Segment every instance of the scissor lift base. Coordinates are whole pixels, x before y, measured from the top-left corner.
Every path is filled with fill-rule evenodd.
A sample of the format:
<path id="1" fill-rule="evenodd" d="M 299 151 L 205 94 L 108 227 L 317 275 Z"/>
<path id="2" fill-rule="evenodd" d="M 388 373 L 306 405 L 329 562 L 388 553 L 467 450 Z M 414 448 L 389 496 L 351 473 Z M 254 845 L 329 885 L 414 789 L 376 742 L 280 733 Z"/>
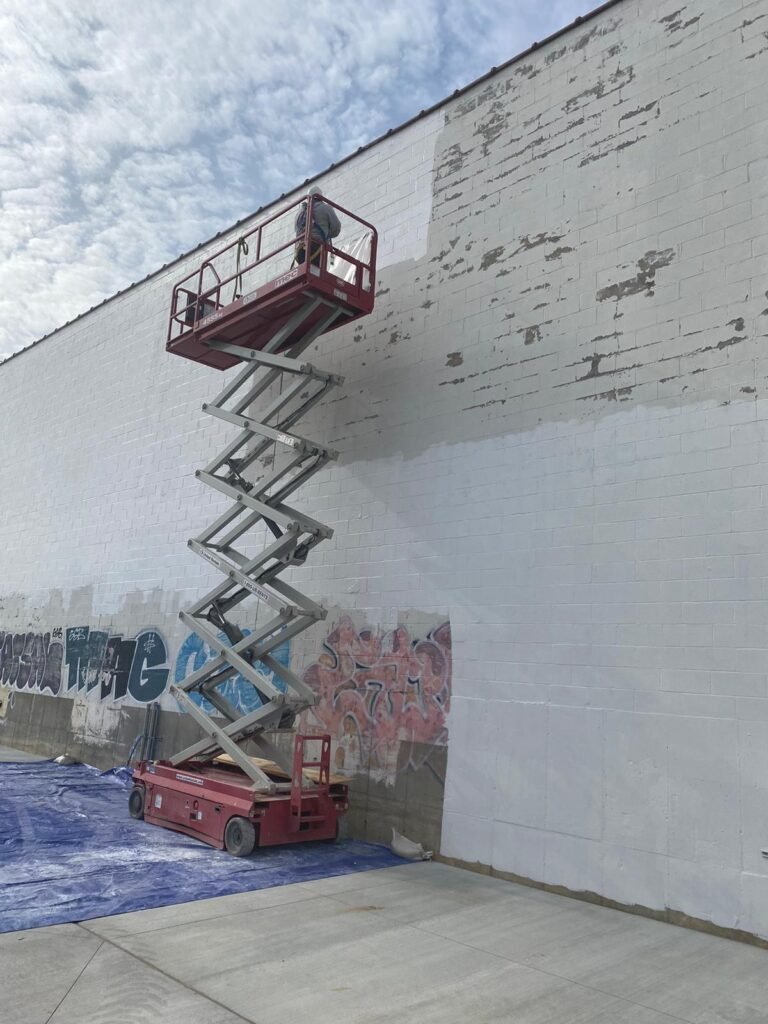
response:
<path id="1" fill-rule="evenodd" d="M 337 838 L 339 820 L 348 808 L 347 784 L 335 782 L 301 790 L 298 815 L 291 809 L 297 807 L 296 790 L 291 784 L 276 782 L 277 790 L 274 794 L 255 791 L 253 782 L 235 765 L 189 763 L 175 767 L 166 761 L 140 762 L 133 774 L 135 788 L 143 789 L 143 816 L 146 822 L 184 833 L 219 849 L 226 849 L 225 830 L 231 818 L 245 818 L 253 824 L 256 832 L 256 846 L 263 847 Z"/>

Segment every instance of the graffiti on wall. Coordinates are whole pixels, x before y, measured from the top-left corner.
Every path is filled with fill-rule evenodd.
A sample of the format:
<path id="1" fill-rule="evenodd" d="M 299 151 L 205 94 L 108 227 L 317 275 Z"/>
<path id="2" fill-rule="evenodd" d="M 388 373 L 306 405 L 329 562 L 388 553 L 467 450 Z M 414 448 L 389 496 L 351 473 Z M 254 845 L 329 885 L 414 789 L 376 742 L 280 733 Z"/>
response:
<path id="1" fill-rule="evenodd" d="M 422 637 L 412 637 L 405 625 L 383 632 L 370 627 L 358 629 L 348 617 L 341 618 L 326 637 L 319 658 L 305 672 L 305 681 L 317 692 L 318 703 L 309 714 L 309 722 L 333 735 L 335 770 L 349 774 L 365 771 L 390 780 L 404 767 L 418 767 L 428 755 L 428 747 L 447 744 L 447 719 L 451 689 L 451 638 L 449 622 L 442 623 Z M 22 691 L 111 702 L 129 699 L 142 705 L 160 699 L 166 690 L 171 671 L 166 643 L 160 631 L 149 627 L 132 637 L 84 625 L 37 632 L 0 631 L 0 685 L 12 693 Z M 173 666 L 173 678 L 178 684 L 217 655 L 214 650 L 192 632 L 181 644 Z M 227 681 L 219 690 L 241 715 L 257 709 L 262 703 L 256 690 L 239 675 Z M 271 653 L 286 668 L 290 663 L 290 645 L 287 641 Z M 284 684 L 262 665 L 260 669 L 282 691 Z M 198 695 L 193 696 L 209 714 L 216 710 Z"/>
<path id="2" fill-rule="evenodd" d="M 216 651 L 195 633 L 190 633 L 181 645 L 175 663 L 174 681 L 178 684 L 218 655 Z M 256 690 L 242 675 L 237 674 L 217 688 L 217 692 L 243 715 L 250 713 L 260 707 L 262 702 Z M 287 640 L 270 653 L 281 666 L 290 667 L 290 645 Z M 284 691 L 285 687 L 281 680 L 275 677 L 272 671 L 264 665 L 258 664 L 259 671 L 280 690 Z M 209 714 L 218 714 L 215 708 L 198 693 L 191 693 L 191 698 Z M 221 633 L 217 636 L 222 643 L 229 644 L 225 634 Z M 250 635 L 251 630 L 243 629 L 244 635 Z"/>
<path id="3" fill-rule="evenodd" d="M 73 627 L 65 630 L 65 674 L 67 690 L 89 693 L 97 691 L 100 700 L 118 700 L 128 695 L 138 702 L 147 703 L 158 699 L 165 691 L 170 672 L 166 643 L 157 629 L 144 629 L 133 639 L 86 627 Z"/>
<path id="4" fill-rule="evenodd" d="M 350 618 L 344 616 L 326 637 L 320 658 L 305 671 L 304 679 L 318 694 L 318 703 L 310 712 L 310 720 L 327 730 L 335 739 L 335 770 L 349 775 L 361 770 L 390 781 L 405 768 L 417 768 L 428 755 L 428 747 L 447 745 L 447 720 L 451 690 L 451 626 L 447 621 L 433 629 L 423 638 L 412 638 L 405 625 L 384 633 L 368 627 L 358 630 Z"/>
<path id="5" fill-rule="evenodd" d="M 132 638 L 86 626 L 76 626 L 43 633 L 17 633 L 0 631 L 0 683 L 14 690 L 70 696 L 82 695 L 102 701 L 116 701 L 128 697 L 143 704 L 159 699 L 165 691 L 170 673 L 167 649 L 163 635 L 156 629 L 145 629 Z"/>
<path id="6" fill-rule="evenodd" d="M 0 631 L 0 684 L 18 690 L 29 690 L 56 695 L 60 692 L 62 681 L 63 647 L 63 630 L 59 628 L 50 632 L 40 633 L 29 632 L 19 633 Z"/>

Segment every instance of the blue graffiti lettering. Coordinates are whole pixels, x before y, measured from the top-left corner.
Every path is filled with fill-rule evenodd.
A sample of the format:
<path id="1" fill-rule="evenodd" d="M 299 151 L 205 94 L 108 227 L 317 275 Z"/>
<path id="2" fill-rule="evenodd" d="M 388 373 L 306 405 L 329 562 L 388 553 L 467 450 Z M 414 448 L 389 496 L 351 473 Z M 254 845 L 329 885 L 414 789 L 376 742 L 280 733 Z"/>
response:
<path id="1" fill-rule="evenodd" d="M 201 668 L 216 656 L 216 652 L 196 634 L 190 633 L 180 646 L 175 665 L 174 680 L 178 685 L 190 675 Z M 217 688 L 217 692 L 236 709 L 239 714 L 244 715 L 257 709 L 263 704 L 256 690 L 241 674 L 237 674 Z M 290 642 L 286 641 L 273 651 L 272 655 L 279 664 L 286 668 L 290 666 Z M 284 684 L 267 666 L 259 662 L 256 666 L 274 686 L 284 692 L 286 688 Z M 191 693 L 191 697 L 207 714 L 219 714 L 212 704 L 197 693 Z M 221 632 L 217 637 L 222 643 L 229 644 L 225 634 Z M 249 635 L 251 631 L 245 628 L 244 634 Z"/>

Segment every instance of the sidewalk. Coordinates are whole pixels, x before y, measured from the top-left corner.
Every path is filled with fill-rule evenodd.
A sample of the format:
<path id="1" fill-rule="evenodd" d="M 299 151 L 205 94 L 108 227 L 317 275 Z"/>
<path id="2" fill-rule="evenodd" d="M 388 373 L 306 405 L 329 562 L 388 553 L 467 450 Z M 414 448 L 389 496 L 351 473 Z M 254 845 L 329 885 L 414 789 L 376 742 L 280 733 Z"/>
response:
<path id="1" fill-rule="evenodd" d="M 0 962 L 3 966 L 3 1019 L 16 1024 L 237 1024 L 454 1024 L 673 1024 L 765 1024 L 768 1019 L 768 952 L 763 950 L 437 864 L 421 863 L 307 882 L 86 922 L 0 935 Z"/>

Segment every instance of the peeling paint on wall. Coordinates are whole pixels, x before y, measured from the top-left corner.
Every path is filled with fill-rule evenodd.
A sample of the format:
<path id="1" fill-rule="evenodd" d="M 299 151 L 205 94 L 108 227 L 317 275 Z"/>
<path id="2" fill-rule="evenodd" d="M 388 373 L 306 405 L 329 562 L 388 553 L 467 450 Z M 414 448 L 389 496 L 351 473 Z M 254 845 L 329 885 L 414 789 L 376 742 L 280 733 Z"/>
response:
<path id="1" fill-rule="evenodd" d="M 597 301 L 601 302 L 612 298 L 618 300 L 630 295 L 643 293 L 648 296 L 653 296 L 656 282 L 656 272 L 660 269 L 670 265 L 675 255 L 674 249 L 667 249 L 660 252 L 648 251 L 637 261 L 638 273 L 632 277 L 598 290 L 596 295 Z"/>

